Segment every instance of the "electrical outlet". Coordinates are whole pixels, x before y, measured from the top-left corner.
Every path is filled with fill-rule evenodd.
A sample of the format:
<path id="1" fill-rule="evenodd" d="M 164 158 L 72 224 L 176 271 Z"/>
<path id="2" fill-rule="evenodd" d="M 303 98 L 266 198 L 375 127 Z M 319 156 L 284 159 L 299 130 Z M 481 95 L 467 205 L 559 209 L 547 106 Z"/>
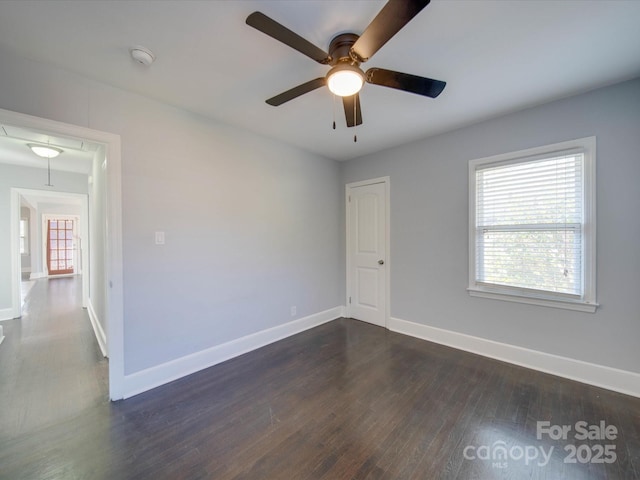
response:
<path id="1" fill-rule="evenodd" d="M 292 317 L 296 316 L 297 312 L 297 307 L 295 306 L 291 306 L 290 309 L 290 313 Z"/>
<path id="2" fill-rule="evenodd" d="M 165 232 L 161 231 L 156 231 L 155 234 L 155 244 L 158 245 L 164 245 L 165 243 Z"/>

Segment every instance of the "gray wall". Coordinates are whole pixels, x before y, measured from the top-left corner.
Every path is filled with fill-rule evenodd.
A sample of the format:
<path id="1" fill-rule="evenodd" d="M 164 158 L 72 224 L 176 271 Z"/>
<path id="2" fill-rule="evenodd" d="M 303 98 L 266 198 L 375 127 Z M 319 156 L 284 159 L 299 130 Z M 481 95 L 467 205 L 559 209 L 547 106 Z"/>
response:
<path id="1" fill-rule="evenodd" d="M 640 373 L 640 297 L 638 290 L 640 283 L 640 158 L 640 79 L 624 83 L 505 116 L 348 162 L 342 168 L 343 183 L 389 175 L 391 180 L 391 313 L 393 317 L 550 353 Z M 466 291 L 468 274 L 468 160 L 588 136 L 597 136 L 597 297 L 601 307 L 593 314 L 469 297 Z"/>
<path id="2" fill-rule="evenodd" d="M 21 112 L 119 134 L 122 142 L 125 370 L 128 374 L 292 320 L 288 308 L 297 305 L 298 318 L 341 305 L 343 293 L 337 280 L 345 274 L 341 263 L 340 190 L 339 166 L 336 162 L 281 144 L 67 72 L 0 52 L 0 108 Z M 166 231 L 166 246 L 154 246 L 154 231 Z"/>
<path id="3" fill-rule="evenodd" d="M 11 308 L 11 272 L 10 213 L 11 191 L 12 187 L 46 191 L 46 170 L 0 163 L 0 310 Z M 66 172 L 55 172 L 55 191 L 74 193 L 86 193 L 87 191 L 85 175 Z M 31 245 L 32 249 L 31 254 L 36 262 L 42 256 L 38 253 L 40 243 L 32 241 Z M 37 215 L 35 225 L 37 229 L 30 232 L 37 239 L 40 234 L 39 215 Z"/>

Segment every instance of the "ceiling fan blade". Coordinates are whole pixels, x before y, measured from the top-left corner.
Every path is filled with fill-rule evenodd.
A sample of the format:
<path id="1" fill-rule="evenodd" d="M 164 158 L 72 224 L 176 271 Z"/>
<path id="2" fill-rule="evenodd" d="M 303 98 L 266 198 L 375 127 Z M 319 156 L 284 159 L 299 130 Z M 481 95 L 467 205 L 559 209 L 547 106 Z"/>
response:
<path id="1" fill-rule="evenodd" d="M 326 81 L 325 77 L 320 77 L 297 86 L 265 101 L 270 105 L 275 106 L 279 106 L 302 95 L 325 85 Z"/>
<path id="2" fill-rule="evenodd" d="M 247 24 L 296 50 L 321 64 L 328 64 L 331 60 L 330 55 L 297 34 L 260 12 L 256 11 L 249 15 L 246 20 Z"/>
<path id="3" fill-rule="evenodd" d="M 408 23 L 425 7 L 430 3 L 430 0 L 389 0 L 352 47 L 351 52 L 355 54 L 361 62 L 365 62 L 370 58 L 390 39 Z"/>
<path id="4" fill-rule="evenodd" d="M 360 101 L 359 94 L 355 93 L 357 94 L 347 97 L 343 97 L 343 104 L 345 112 L 347 127 L 351 127 L 362 124 L 362 114 L 360 106 Z"/>
<path id="5" fill-rule="evenodd" d="M 446 85 L 446 82 L 404 73 L 378 68 L 370 68 L 365 75 L 367 83 L 384 86 L 409 92 L 433 98 L 435 98 L 442 92 Z"/>

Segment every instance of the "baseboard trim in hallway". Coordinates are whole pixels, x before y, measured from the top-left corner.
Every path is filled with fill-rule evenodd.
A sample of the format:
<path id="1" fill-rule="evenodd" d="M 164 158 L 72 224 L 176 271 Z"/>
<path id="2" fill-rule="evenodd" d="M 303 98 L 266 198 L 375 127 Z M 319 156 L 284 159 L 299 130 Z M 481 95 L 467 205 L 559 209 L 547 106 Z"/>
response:
<path id="1" fill-rule="evenodd" d="M 13 319 L 16 316 L 13 308 L 9 308 L 5 309 L 0 309 L 0 321 Z"/>
<path id="2" fill-rule="evenodd" d="M 87 312 L 97 341 L 102 354 L 105 358 L 108 357 L 107 340 L 106 335 L 98 318 L 92 303 L 90 299 L 87 305 Z"/>
<path id="3" fill-rule="evenodd" d="M 124 376 L 124 398 L 130 397 L 231 359 L 275 342 L 318 326 L 344 316 L 345 306 L 339 306 L 264 330 L 161 364 L 141 371 Z"/>

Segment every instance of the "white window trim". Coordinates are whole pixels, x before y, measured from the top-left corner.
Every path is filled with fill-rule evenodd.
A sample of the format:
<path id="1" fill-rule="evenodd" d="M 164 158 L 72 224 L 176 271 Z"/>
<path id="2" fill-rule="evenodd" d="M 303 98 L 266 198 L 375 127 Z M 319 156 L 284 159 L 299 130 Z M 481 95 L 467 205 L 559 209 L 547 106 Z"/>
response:
<path id="1" fill-rule="evenodd" d="M 21 217 L 20 219 L 20 223 L 24 222 L 25 224 L 24 247 L 24 252 L 20 252 L 22 256 L 26 256 L 30 255 L 30 246 L 29 242 L 30 242 L 29 238 L 30 234 L 29 229 L 29 219 L 26 217 Z"/>
<path id="2" fill-rule="evenodd" d="M 469 269 L 468 292 L 470 296 L 551 307 L 594 313 L 597 307 L 596 295 L 596 177 L 596 136 L 578 139 L 469 161 Z M 476 171 L 478 167 L 490 164 L 506 164 L 542 156 L 546 156 L 575 149 L 579 149 L 584 152 L 584 191 L 585 195 L 584 212 L 584 229 L 583 233 L 584 243 L 583 255 L 584 295 L 578 299 L 569 298 L 565 296 L 510 287 L 502 287 L 476 283 L 476 226 Z"/>

